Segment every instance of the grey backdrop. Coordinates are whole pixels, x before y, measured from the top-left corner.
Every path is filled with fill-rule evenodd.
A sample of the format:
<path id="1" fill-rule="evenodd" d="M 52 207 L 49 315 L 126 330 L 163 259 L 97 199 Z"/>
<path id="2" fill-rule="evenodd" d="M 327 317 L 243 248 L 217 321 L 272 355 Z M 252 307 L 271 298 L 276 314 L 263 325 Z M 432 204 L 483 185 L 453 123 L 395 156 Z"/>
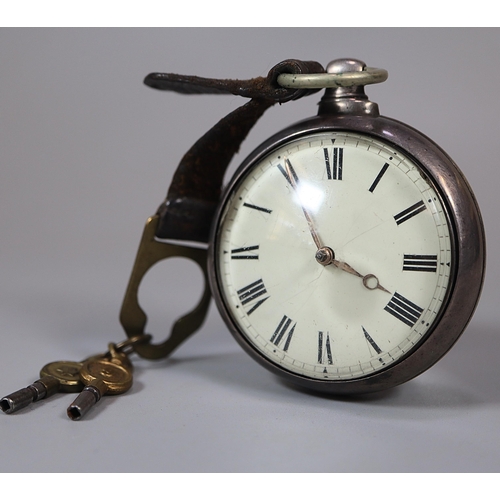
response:
<path id="1" fill-rule="evenodd" d="M 153 70 L 238 79 L 262 75 L 284 58 L 314 59 L 324 64 L 337 57 L 356 57 L 389 71 L 388 82 L 366 89 L 384 114 L 409 123 L 434 139 L 456 160 L 468 178 L 479 200 L 487 231 L 489 262 L 483 296 L 473 321 L 454 349 L 431 370 L 408 384 L 382 394 L 350 400 L 313 396 L 284 385 L 244 354 L 227 331 L 213 305 L 205 327 L 164 362 L 137 361 L 134 388 L 124 396 L 104 398 L 85 420 L 72 423 L 64 413 L 74 395 L 57 395 L 15 415 L 0 415 L 0 472 L 253 471 L 349 472 L 498 471 L 500 460 L 500 383 L 498 317 L 500 266 L 498 164 L 500 102 L 498 98 L 500 31 L 496 29 L 266 29 L 0 29 L 0 333 L 1 337 L 0 392 L 4 395 L 34 381 L 45 362 L 60 359 L 81 359 L 125 338 L 117 317 L 143 226 L 164 198 L 172 174 L 181 156 L 200 135 L 243 100 L 230 96 L 182 96 L 155 91 L 142 85 L 143 77 Z M 181 261 L 158 266 L 147 278 L 140 297 L 151 318 L 149 330 L 162 339 L 170 320 L 194 304 L 200 292 L 201 277 L 197 269 Z M 266 137 L 292 122 L 316 113 L 318 95 L 270 110 L 247 139 L 237 163 Z M 68 447 L 77 452 L 77 459 L 69 459 Z"/>

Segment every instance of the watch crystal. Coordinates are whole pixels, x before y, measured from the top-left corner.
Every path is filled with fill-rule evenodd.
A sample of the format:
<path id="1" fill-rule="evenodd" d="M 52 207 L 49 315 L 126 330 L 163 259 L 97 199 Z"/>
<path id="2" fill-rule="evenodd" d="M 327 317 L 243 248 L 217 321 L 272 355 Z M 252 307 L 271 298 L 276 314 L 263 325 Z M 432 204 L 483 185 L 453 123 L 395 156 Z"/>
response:
<path id="1" fill-rule="evenodd" d="M 445 303 L 453 267 L 451 230 L 440 196 L 424 172 L 412 159 L 380 140 L 359 133 L 326 131 L 303 136 L 277 148 L 252 164 L 240 174 L 222 212 L 215 243 L 216 273 L 225 308 L 235 328 L 254 349 L 273 363 L 290 372 L 313 379 L 343 380 L 361 378 L 382 370 L 405 357 L 431 330 Z"/>

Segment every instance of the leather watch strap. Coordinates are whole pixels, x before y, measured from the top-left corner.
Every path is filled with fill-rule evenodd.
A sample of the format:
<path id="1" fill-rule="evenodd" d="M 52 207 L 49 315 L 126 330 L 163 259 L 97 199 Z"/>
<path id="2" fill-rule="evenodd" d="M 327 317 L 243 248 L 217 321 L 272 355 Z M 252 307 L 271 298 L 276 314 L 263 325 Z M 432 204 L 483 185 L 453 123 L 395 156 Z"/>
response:
<path id="1" fill-rule="evenodd" d="M 319 63 L 312 61 L 285 60 L 272 68 L 267 77 L 259 77 L 248 80 L 222 80 L 162 73 L 152 73 L 145 78 L 144 83 L 153 88 L 187 94 L 232 94 L 252 99 L 223 118 L 194 144 L 182 159 L 175 173 L 165 201 L 159 207 L 157 213 L 160 218 L 156 234 L 160 238 L 204 242 L 208 241 L 212 221 L 221 194 L 224 175 L 231 160 L 250 130 L 266 110 L 276 103 L 282 103 L 297 99 L 318 91 L 320 89 L 284 89 L 277 84 L 277 78 L 282 73 L 300 74 L 321 73 L 325 71 Z"/>

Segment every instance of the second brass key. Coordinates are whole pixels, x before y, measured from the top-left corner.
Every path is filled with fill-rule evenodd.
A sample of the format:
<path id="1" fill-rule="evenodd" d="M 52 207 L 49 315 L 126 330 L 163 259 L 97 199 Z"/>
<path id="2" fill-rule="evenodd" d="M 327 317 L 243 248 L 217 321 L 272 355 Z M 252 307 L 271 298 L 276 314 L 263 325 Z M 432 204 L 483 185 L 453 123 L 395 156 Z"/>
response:
<path id="1" fill-rule="evenodd" d="M 80 378 L 85 387 L 81 393 L 69 407 L 67 411 L 68 416 L 73 420 L 79 420 L 105 395 L 115 395 L 124 393 L 131 388 L 133 380 L 132 367 L 131 363 L 124 363 L 118 358 L 109 359 L 103 358 L 101 359 L 92 359 L 83 364 L 80 374 Z"/>

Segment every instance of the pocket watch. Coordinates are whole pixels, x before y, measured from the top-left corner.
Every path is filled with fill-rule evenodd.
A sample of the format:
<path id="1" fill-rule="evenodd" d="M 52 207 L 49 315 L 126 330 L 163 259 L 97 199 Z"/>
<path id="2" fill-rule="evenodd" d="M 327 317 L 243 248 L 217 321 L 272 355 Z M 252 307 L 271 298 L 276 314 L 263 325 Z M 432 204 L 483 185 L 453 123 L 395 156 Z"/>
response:
<path id="1" fill-rule="evenodd" d="M 214 80 L 159 73 L 149 74 L 144 83 L 154 88 L 189 93 L 231 93 L 252 98 L 204 135 L 181 160 L 165 200 L 146 228 L 120 318 L 129 338 L 143 334 L 147 318 L 136 301 L 137 291 L 142 276 L 157 260 L 177 254 L 196 260 L 204 272 L 206 287 L 200 305 L 174 325 L 171 336 L 164 343 L 136 345 L 138 354 L 152 358 L 166 356 L 201 325 L 211 294 L 233 337 L 251 357 L 273 373 L 304 388 L 335 394 L 356 394 L 386 389 L 410 380 L 436 363 L 453 345 L 467 325 L 479 300 L 485 269 L 485 242 L 480 210 L 467 181 L 452 159 L 428 137 L 407 125 L 381 115 L 377 104 L 368 99 L 363 86 L 384 81 L 388 73 L 352 59 L 337 59 L 324 68 L 316 62 L 285 61 L 274 67 L 266 79 L 242 80 Z M 244 160 L 226 187 L 222 188 L 224 171 L 247 133 L 269 106 L 303 97 L 324 88 L 317 115 L 294 124 L 268 139 Z M 208 242 L 208 255 L 203 249 L 165 244 L 165 240 Z"/>
<path id="2" fill-rule="evenodd" d="M 213 296 L 224 321 L 239 344 L 256 361 L 281 378 L 308 389 L 338 395 L 366 393 L 390 388 L 412 379 L 436 363 L 456 342 L 471 318 L 480 296 L 485 270 L 485 236 L 479 208 L 464 175 L 446 153 L 422 133 L 398 121 L 380 115 L 378 105 L 368 100 L 363 86 L 384 81 L 388 72 L 368 67 L 360 60 L 338 59 L 325 68 L 315 61 L 286 60 L 273 67 L 267 76 L 246 80 L 222 80 L 153 72 L 144 79 L 149 87 L 188 94 L 217 93 L 245 96 L 251 100 L 222 119 L 192 146 L 179 163 L 164 202 L 146 224 L 119 317 L 128 339 L 117 344 L 110 343 L 107 352 L 79 362 L 54 362 L 49 365 L 59 367 L 48 375 L 43 368 L 38 381 L 0 400 L 0 409 L 9 414 L 65 388 L 70 377 L 76 390 L 82 392 L 66 412 L 71 419 L 78 420 L 107 393 L 116 394 L 130 389 L 133 369 L 127 355 L 134 353 L 151 360 L 166 357 L 201 326 Z M 138 302 L 139 285 L 148 270 L 160 260 L 181 256 L 197 262 L 204 275 L 204 289 L 197 307 L 174 322 L 169 337 L 159 343 L 146 331 L 147 316 Z M 325 88 L 317 116 L 298 122 L 268 139 L 244 160 L 227 186 L 223 188 L 225 170 L 247 134 L 269 106 L 302 98 Z"/>

